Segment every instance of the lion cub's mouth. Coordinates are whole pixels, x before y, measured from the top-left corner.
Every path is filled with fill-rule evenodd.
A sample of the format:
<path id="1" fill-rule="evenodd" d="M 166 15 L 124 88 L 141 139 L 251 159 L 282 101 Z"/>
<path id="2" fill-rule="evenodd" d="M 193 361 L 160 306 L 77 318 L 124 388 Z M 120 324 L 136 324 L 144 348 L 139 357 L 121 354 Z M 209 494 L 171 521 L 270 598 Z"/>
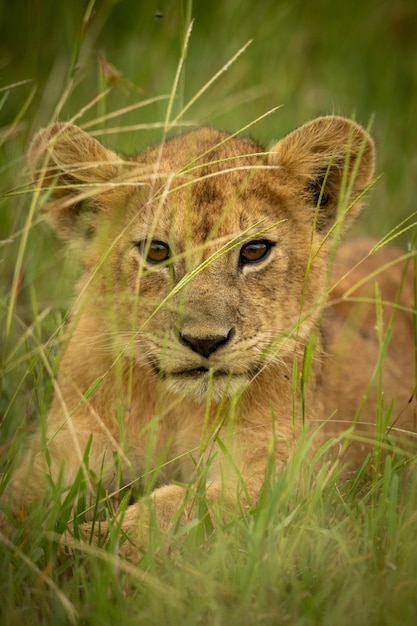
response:
<path id="1" fill-rule="evenodd" d="M 233 372 L 226 371 L 220 370 L 216 370 L 212 368 L 202 366 L 200 367 L 183 370 L 177 370 L 167 371 L 160 368 L 156 368 L 156 372 L 160 378 L 176 377 L 177 378 L 195 378 L 200 377 L 203 375 L 210 375 L 214 377 L 224 376 L 233 377 Z"/>
<path id="2" fill-rule="evenodd" d="M 223 369 L 205 366 L 204 365 L 197 367 L 186 369 L 171 370 L 162 368 L 156 361 L 149 361 L 153 372 L 160 380 L 174 379 L 179 380 L 187 380 L 191 381 L 210 377 L 214 380 L 226 379 L 230 380 L 243 377 L 249 380 L 257 376 L 262 368 L 262 363 L 245 371 L 234 371 L 227 369 Z"/>
<path id="3" fill-rule="evenodd" d="M 149 361 L 154 375 L 162 382 L 166 384 L 171 392 L 187 396 L 200 404 L 204 404 L 209 396 L 211 401 L 216 403 L 227 397 L 231 397 L 242 392 L 247 386 L 256 376 L 259 371 L 259 367 L 255 369 L 238 372 L 223 368 L 223 369 L 201 365 L 187 369 L 164 369 L 158 361 Z"/>

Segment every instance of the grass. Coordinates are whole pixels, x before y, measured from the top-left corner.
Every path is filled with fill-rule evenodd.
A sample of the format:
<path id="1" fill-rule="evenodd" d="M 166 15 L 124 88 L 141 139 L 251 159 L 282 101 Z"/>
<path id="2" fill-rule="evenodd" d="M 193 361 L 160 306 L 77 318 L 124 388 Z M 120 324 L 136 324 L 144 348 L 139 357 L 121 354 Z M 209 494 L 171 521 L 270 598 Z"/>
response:
<path id="1" fill-rule="evenodd" d="M 376 2 L 339 4 L 323 0 L 312 9 L 300 2 L 286 3 L 266 2 L 259 8 L 232 1 L 209 9 L 194 3 L 162 3 L 163 18 L 155 18 L 153 7 L 137 9 L 129 2 L 73 3 L 74 9 L 60 8 L 48 42 L 38 45 L 57 9 L 45 3 L 44 23 L 30 18 L 35 4 L 27 3 L 26 29 L 2 8 L 6 47 L 13 33 L 18 48 L 32 48 L 34 57 L 4 68 L 6 82 L 0 93 L 2 167 L 1 227 L 1 328 L 0 463 L 4 484 L 20 446 L 34 422 L 45 419 L 52 394 L 64 321 L 71 302 L 71 286 L 80 271 L 62 245 L 40 222 L 24 168 L 24 156 L 29 135 L 54 118 L 74 118 L 104 134 L 106 143 L 130 152 L 162 137 L 172 120 L 209 123 L 235 131 L 245 127 L 261 141 L 270 142 L 318 113 L 339 112 L 354 116 L 365 124 L 374 116 L 373 129 L 379 145 L 381 178 L 373 191 L 372 206 L 356 229 L 410 245 L 414 228 L 415 166 L 412 156 L 417 139 L 413 119 L 417 92 L 412 68 L 417 55 L 408 27 L 416 18 L 413 2 L 402 1 L 395 6 Z M 67 527 L 77 483 L 65 508 L 55 495 L 53 506 L 41 505 L 25 513 L 11 538 L 0 538 L 0 622 L 5 625 L 27 623 L 52 624 L 201 624 L 403 624 L 414 624 L 417 611 L 417 474 L 411 458 L 389 454 L 380 470 L 369 473 L 366 465 L 347 480 L 340 477 L 341 468 L 328 466 L 322 449 L 311 463 L 307 439 L 302 438 L 294 455 L 276 479 L 269 475 L 258 505 L 217 524 L 215 532 L 198 519 L 168 536 L 153 527 L 142 560 L 135 566 L 117 557 L 118 531 L 114 530 L 108 551 L 84 545 L 66 555 L 57 542 L 57 531 Z M 253 36 L 254 41 L 230 68 L 229 62 Z M 59 43 L 55 64 L 48 63 L 51 45 Z M 191 12 L 196 18 L 189 40 L 187 36 Z M 282 103 L 282 108 L 264 118 L 265 112 Z M 40 86 L 22 81 L 33 78 Z M 100 60 L 91 52 L 101 50 Z"/>
<path id="2" fill-rule="evenodd" d="M 36 510 L 21 526 L 18 538 L 13 547 L 2 549 L 2 624 L 18 624 L 29 614 L 33 624 L 36 613 L 40 623 L 69 623 L 76 614 L 75 623 L 97 624 L 112 623 L 121 618 L 127 623 L 196 623 L 329 624 L 368 623 L 373 624 L 414 623 L 416 609 L 415 586 L 417 545 L 416 534 L 416 473 L 405 483 L 403 472 L 388 460 L 380 478 L 354 489 L 345 484 L 341 492 L 337 472 L 330 479 L 327 472 L 314 472 L 304 464 L 305 441 L 298 450 L 275 484 L 267 487 L 257 508 L 233 520 L 209 536 L 198 526 L 188 529 L 188 535 L 172 535 L 166 551 L 166 540 L 155 528 L 139 565 L 133 566 L 110 553 L 87 547 L 69 557 L 57 559 L 57 547 L 48 528 L 54 525 L 55 511 Z"/>

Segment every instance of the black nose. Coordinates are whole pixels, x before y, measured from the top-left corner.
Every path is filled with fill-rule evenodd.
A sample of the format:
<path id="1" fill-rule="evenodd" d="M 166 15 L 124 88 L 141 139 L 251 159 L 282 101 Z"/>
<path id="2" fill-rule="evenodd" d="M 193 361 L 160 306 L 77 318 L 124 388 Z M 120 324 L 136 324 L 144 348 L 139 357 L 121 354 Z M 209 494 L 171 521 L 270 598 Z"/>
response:
<path id="1" fill-rule="evenodd" d="M 215 334 L 208 336 L 196 336 L 186 333 L 179 333 L 180 341 L 186 346 L 203 357 L 207 358 L 221 347 L 225 346 L 230 341 L 234 334 L 234 329 L 230 329 L 227 334 Z"/>

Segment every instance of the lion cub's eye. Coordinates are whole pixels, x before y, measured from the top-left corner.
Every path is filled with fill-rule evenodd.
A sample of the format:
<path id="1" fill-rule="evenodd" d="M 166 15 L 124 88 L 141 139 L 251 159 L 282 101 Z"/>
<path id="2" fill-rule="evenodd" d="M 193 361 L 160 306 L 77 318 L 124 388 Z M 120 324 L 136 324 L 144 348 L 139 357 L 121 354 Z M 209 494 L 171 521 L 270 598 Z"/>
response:
<path id="1" fill-rule="evenodd" d="M 155 240 L 150 241 L 144 240 L 136 244 L 135 244 L 142 256 L 144 256 L 146 260 L 149 264 L 158 264 L 163 263 L 169 259 L 171 255 L 169 245 L 161 241 Z"/>
<path id="2" fill-rule="evenodd" d="M 241 265 L 259 262 L 267 258 L 273 246 L 272 242 L 265 240 L 255 240 L 247 243 L 241 248 L 240 253 L 240 263 Z"/>

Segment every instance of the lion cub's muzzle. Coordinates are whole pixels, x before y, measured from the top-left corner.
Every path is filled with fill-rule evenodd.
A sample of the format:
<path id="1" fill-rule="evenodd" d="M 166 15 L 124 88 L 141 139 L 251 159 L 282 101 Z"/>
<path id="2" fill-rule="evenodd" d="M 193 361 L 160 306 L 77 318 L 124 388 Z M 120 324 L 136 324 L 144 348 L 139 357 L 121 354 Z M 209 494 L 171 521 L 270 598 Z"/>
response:
<path id="1" fill-rule="evenodd" d="M 185 329 L 181 331 L 177 329 L 176 333 L 179 340 L 182 344 L 205 359 L 207 359 L 218 350 L 231 342 L 236 332 L 232 326 L 227 332 L 205 334 L 204 332 L 191 332 Z"/>

